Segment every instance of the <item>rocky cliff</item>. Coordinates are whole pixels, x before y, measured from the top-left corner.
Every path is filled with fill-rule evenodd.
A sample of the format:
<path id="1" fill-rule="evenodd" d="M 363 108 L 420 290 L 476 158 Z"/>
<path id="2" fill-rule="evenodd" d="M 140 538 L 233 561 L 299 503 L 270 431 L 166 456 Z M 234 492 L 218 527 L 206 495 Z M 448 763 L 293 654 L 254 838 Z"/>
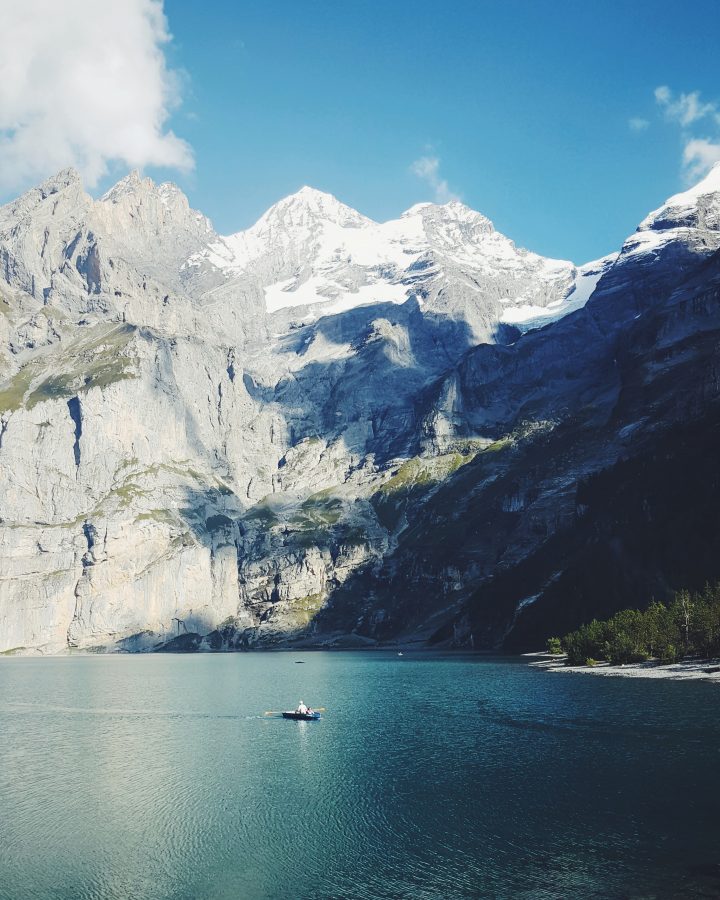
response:
<path id="1" fill-rule="evenodd" d="M 176 188 L 130 175 L 98 201 L 86 195 L 76 173 L 66 170 L 0 211 L 0 651 L 90 649 L 231 649 L 299 641 L 314 644 L 415 640 L 475 647 L 532 643 L 553 627 L 625 599 L 630 592 L 667 591 L 681 575 L 660 552 L 632 549 L 638 521 L 654 533 L 659 511 L 642 513 L 644 502 L 670 495 L 658 465 L 632 503 L 625 485 L 634 460 L 678 457 L 700 471 L 715 423 L 720 285 L 720 167 L 698 186 L 673 198 L 645 219 L 617 254 L 579 268 L 518 249 L 483 216 L 457 203 L 415 206 L 396 221 L 379 224 L 308 187 L 275 205 L 247 232 L 221 237 Z M 686 520 L 686 532 L 719 533 L 706 517 L 703 530 L 679 494 L 672 508 Z M 613 589 L 581 587 L 580 572 L 614 571 Z M 593 485 L 603 476 L 618 494 L 613 508 Z M 693 456 L 682 435 L 701 434 Z"/>

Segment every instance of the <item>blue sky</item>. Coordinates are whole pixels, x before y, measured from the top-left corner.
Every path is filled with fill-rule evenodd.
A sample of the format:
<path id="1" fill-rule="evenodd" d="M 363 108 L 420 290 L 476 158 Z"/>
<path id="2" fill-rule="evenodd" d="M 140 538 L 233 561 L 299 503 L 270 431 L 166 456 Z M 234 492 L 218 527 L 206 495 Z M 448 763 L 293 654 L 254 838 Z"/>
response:
<path id="1" fill-rule="evenodd" d="M 224 234 L 248 226 L 272 203 L 306 183 L 327 191 L 379 221 L 396 216 L 415 202 L 454 194 L 486 215 L 517 243 L 544 254 L 584 261 L 614 250 L 648 211 L 688 181 L 682 162 L 683 147 L 692 139 L 707 139 L 711 155 L 720 139 L 720 120 L 711 105 L 695 118 L 677 98 L 699 92 L 696 106 L 720 102 L 720 11 L 717 0 L 608 2 L 493 0 L 327 2 L 323 0 L 252 2 L 164 0 L 172 41 L 161 44 L 169 68 L 182 71 L 176 91 L 179 99 L 166 126 L 193 148 L 194 170 L 182 172 L 145 165 L 152 177 L 176 180 Z M 127 170 L 130 153 L 120 153 L 97 184 L 100 189 Z M 414 161 L 436 158 L 435 186 L 412 170 Z M 661 105 L 653 92 L 665 85 L 673 92 Z M 179 159 L 177 146 L 168 155 L 155 158 Z"/>

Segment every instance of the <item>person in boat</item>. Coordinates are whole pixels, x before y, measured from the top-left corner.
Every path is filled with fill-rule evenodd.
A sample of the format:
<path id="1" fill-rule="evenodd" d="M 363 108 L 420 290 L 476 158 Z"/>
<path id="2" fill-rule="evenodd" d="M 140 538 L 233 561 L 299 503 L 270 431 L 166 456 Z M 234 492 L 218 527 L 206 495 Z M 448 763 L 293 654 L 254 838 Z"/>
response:
<path id="1" fill-rule="evenodd" d="M 296 710 L 296 713 L 301 714 L 307 714 L 308 712 L 308 708 L 301 699 Z"/>

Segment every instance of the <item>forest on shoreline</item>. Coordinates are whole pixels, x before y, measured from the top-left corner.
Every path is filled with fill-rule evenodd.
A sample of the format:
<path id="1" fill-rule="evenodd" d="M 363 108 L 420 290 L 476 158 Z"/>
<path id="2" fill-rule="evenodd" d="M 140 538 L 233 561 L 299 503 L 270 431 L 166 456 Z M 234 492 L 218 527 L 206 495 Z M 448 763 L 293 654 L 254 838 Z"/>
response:
<path id="1" fill-rule="evenodd" d="M 684 590 L 678 592 L 670 603 L 652 602 L 645 610 L 625 609 L 602 621 L 595 619 L 561 638 L 553 637 L 548 640 L 548 651 L 553 654 L 567 653 L 567 665 L 592 665 L 601 660 L 616 665 L 654 660 L 668 664 L 687 657 L 710 658 L 720 656 L 720 582 L 694 593 Z"/>

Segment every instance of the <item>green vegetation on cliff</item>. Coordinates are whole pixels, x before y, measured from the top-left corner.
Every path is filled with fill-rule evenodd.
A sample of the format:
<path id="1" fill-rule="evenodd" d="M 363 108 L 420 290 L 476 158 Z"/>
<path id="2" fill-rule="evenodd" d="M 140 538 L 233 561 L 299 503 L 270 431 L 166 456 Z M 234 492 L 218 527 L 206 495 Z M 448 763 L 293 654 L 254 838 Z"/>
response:
<path id="1" fill-rule="evenodd" d="M 137 377 L 132 366 L 137 362 L 128 349 L 135 335 L 134 327 L 123 324 L 95 328 L 88 335 L 51 354 L 41 354 L 29 361 L 18 371 L 0 384 L 0 412 L 12 412 L 24 406 L 30 410 L 38 404 L 47 400 L 68 398 L 93 388 L 105 388 L 114 383 Z"/>

